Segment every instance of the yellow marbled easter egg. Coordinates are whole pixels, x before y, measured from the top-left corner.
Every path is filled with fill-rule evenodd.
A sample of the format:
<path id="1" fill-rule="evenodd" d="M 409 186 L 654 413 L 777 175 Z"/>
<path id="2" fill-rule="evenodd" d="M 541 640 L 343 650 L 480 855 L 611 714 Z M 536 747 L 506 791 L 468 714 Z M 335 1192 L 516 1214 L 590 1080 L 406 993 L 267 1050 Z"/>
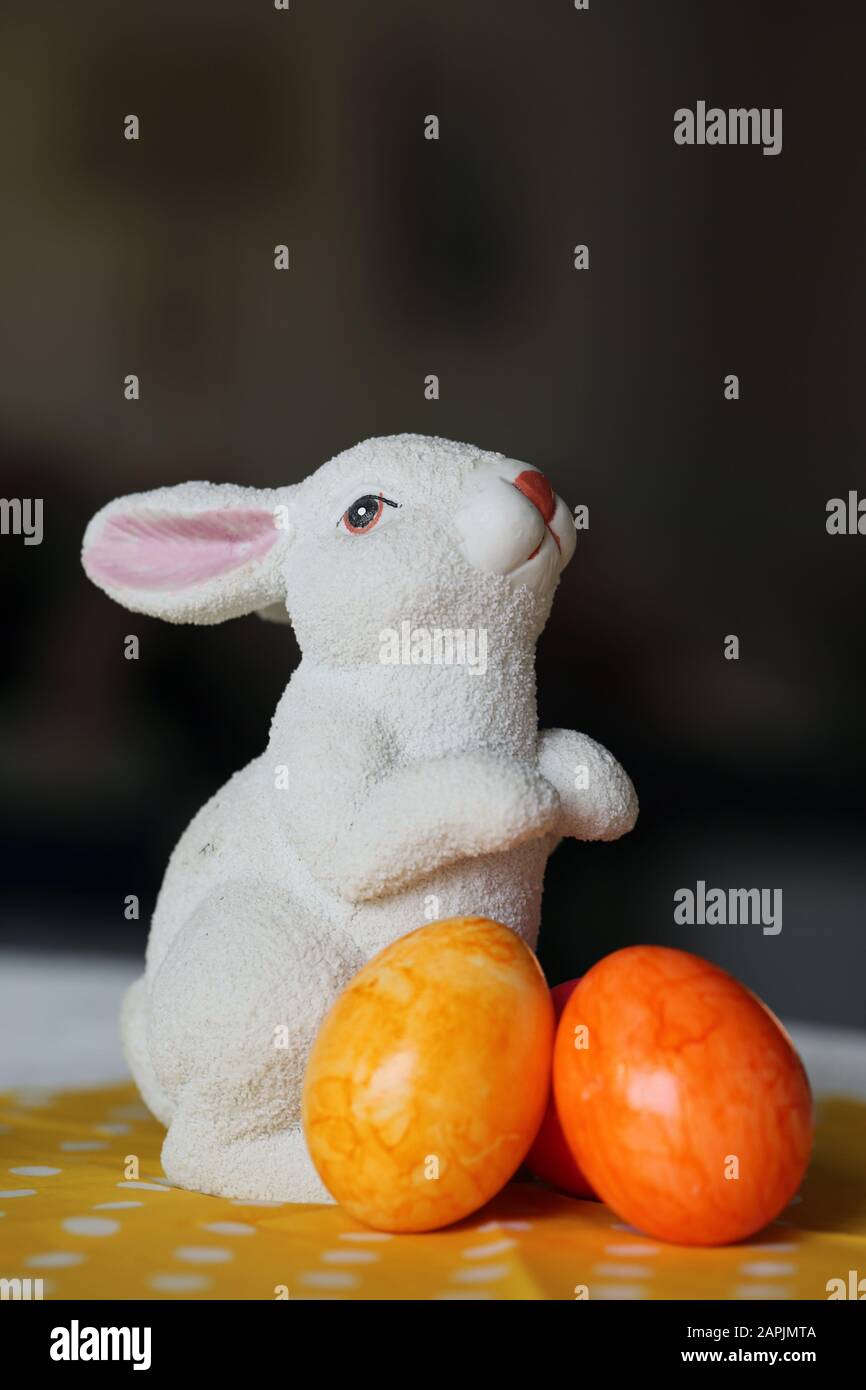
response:
<path id="1" fill-rule="evenodd" d="M 512 931 L 498 923 L 479 917 L 460 917 L 426 925 L 390 944 L 355 975 L 328 1013 L 309 1057 L 303 1093 L 303 1120 L 307 1144 L 318 1173 L 333 1196 L 358 1220 L 381 1230 L 418 1232 L 443 1227 L 475 1211 L 498 1192 L 519 1167 L 539 1128 L 547 1100 L 554 1025 L 549 990 L 534 954 Z"/>

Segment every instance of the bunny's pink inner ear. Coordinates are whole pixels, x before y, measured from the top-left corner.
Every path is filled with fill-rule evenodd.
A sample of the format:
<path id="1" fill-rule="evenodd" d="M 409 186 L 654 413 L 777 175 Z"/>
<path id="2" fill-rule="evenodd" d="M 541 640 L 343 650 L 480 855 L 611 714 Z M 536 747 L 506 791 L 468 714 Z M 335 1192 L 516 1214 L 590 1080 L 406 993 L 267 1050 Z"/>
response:
<path id="1" fill-rule="evenodd" d="M 223 509 L 179 515 L 157 509 L 144 509 L 109 516 L 97 537 L 85 548 L 84 565 L 91 578 L 113 587 L 147 591 L 182 590 L 236 570 L 268 553 L 279 536 L 273 512 L 262 509 Z"/>

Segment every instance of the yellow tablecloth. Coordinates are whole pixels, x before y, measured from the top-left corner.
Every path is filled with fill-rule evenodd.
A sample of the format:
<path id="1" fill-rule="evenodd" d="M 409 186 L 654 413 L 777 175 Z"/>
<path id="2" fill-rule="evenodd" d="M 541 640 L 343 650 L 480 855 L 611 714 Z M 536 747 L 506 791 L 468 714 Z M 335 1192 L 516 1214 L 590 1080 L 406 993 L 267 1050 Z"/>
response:
<path id="1" fill-rule="evenodd" d="M 0 1278 L 42 1279 L 44 1298 L 399 1299 L 574 1299 L 582 1285 L 591 1299 L 640 1298 L 825 1299 L 828 1280 L 866 1272 L 866 1105 L 850 1100 L 821 1100 L 815 1157 L 801 1194 L 774 1224 L 744 1245 L 708 1250 L 667 1246 L 639 1235 L 601 1204 L 564 1198 L 531 1183 L 512 1183 L 496 1200 L 457 1227 L 419 1236 L 388 1236 L 364 1230 L 336 1206 L 249 1204 L 172 1189 L 163 1177 L 159 1158 L 163 1132 L 130 1085 L 46 1096 L 24 1092 L 0 1097 Z M 128 1155 L 138 1158 L 139 1180 L 124 1178 Z"/>

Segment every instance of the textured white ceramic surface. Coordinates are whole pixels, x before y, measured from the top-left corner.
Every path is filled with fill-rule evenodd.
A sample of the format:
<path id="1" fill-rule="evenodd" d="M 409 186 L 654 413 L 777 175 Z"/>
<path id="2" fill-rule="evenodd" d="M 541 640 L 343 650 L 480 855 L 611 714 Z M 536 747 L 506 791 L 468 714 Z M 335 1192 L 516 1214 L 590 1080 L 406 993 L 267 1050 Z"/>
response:
<path id="1" fill-rule="evenodd" d="M 127 608 L 175 622 L 211 623 L 251 612 L 290 618 L 303 655 L 276 709 L 266 750 L 215 794 L 182 835 L 169 864 L 151 924 L 145 973 L 125 995 L 123 1033 L 127 1060 L 147 1105 L 168 1127 L 162 1163 L 176 1185 L 233 1197 L 291 1200 L 327 1199 L 302 1141 L 300 1103 L 306 1057 L 326 1011 L 343 985 L 374 952 L 427 921 L 472 913 L 504 922 L 535 946 L 546 860 L 562 837 L 611 841 L 632 828 L 638 812 L 634 788 L 613 756 L 587 736 L 566 729 L 538 732 L 534 648 L 577 540 L 571 513 L 537 468 L 451 440 L 406 435 L 365 441 L 325 464 L 298 485 L 264 491 L 195 482 L 111 502 L 87 526 L 82 563 L 93 581 Z M 242 674 L 226 671 L 226 687 L 236 691 Z"/>

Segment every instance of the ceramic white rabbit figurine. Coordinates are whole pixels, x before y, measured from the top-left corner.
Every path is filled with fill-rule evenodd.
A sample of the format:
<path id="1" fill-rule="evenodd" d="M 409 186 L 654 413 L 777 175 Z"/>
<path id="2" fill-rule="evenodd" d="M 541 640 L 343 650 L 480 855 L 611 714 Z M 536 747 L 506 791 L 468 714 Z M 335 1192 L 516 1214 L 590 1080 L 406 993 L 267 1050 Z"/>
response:
<path id="1" fill-rule="evenodd" d="M 576 539 L 572 516 L 539 471 L 494 453 L 436 438 L 405 435 L 367 440 L 326 463 L 301 483 L 268 491 L 196 482 L 118 499 L 94 516 L 84 537 L 83 564 L 91 579 L 125 607 L 174 622 L 213 623 L 252 612 L 292 621 L 303 655 L 277 707 L 266 751 L 231 779 L 197 814 L 172 854 L 153 918 L 144 975 L 125 997 L 122 1024 L 127 1058 L 146 1103 L 168 1128 L 163 1154 L 165 1172 L 176 1185 L 237 1198 L 306 1201 L 329 1200 L 307 1155 L 300 1124 L 300 1093 L 307 1054 L 326 1010 L 353 973 L 380 948 L 429 920 L 472 913 L 499 920 L 536 945 L 545 861 L 561 837 L 613 840 L 634 826 L 638 804 L 628 776 L 609 753 L 586 736 L 563 730 L 538 731 L 533 650 Z"/>

